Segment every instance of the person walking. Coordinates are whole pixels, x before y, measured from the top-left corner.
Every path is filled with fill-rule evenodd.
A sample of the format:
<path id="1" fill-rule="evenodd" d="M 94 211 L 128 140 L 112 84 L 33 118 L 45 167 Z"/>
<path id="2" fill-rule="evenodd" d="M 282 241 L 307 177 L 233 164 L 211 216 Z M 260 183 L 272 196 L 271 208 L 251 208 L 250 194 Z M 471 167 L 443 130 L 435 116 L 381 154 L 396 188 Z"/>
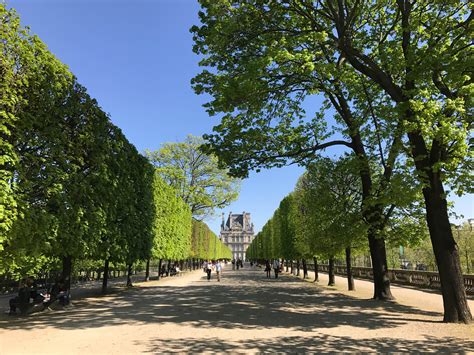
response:
<path id="1" fill-rule="evenodd" d="M 220 282 L 220 278 L 222 270 L 222 265 L 220 261 L 221 260 L 217 260 L 216 264 L 215 265 L 216 274 L 217 278 L 217 281 Z"/>
<path id="2" fill-rule="evenodd" d="M 271 268 L 269 260 L 266 260 L 265 269 L 267 279 L 268 278 L 272 277 L 271 276 Z"/>
<path id="3" fill-rule="evenodd" d="M 211 277 L 212 268 L 213 266 L 210 260 L 207 263 L 206 268 L 207 276 L 207 280 L 210 281 Z"/>
<path id="4" fill-rule="evenodd" d="M 273 263 L 273 267 L 275 274 L 275 278 L 278 278 L 278 274 L 280 269 L 280 264 L 279 259 L 274 259 Z"/>

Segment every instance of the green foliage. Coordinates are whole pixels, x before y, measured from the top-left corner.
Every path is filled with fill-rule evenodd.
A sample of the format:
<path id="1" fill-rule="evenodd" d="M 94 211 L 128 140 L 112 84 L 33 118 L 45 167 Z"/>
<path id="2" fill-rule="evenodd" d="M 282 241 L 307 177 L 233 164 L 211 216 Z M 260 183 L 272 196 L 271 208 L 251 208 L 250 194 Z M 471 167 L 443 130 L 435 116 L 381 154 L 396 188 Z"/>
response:
<path id="1" fill-rule="evenodd" d="M 474 274 L 474 236 L 473 225 L 465 221 L 464 223 L 454 227 L 453 234 L 459 249 L 460 258 L 462 270 L 464 274 Z"/>
<path id="2" fill-rule="evenodd" d="M 216 208 L 223 208 L 238 198 L 239 181 L 228 176 L 226 170 L 218 167 L 217 158 L 212 154 L 206 154 L 201 151 L 201 147 L 203 143 L 202 138 L 189 135 L 184 142 L 174 143 L 165 143 L 159 151 L 146 151 L 146 155 L 155 166 L 163 179 L 175 188 L 178 194 L 190 207 L 194 218 L 202 219 L 212 214 Z"/>
<path id="3" fill-rule="evenodd" d="M 182 260 L 190 254 L 191 214 L 188 206 L 177 196 L 176 192 L 155 175 L 154 168 L 134 147 L 78 82 L 65 65 L 55 58 L 40 40 L 20 27 L 18 15 L 0 5 L 2 45 L 0 65 L 0 118 L 0 272 L 13 277 L 30 274 L 36 274 L 45 269 L 59 270 L 62 258 L 80 259 L 80 268 L 86 261 L 96 266 L 108 260 L 117 265 L 132 264 L 137 261 L 148 259 L 152 254 Z"/>
<path id="4" fill-rule="evenodd" d="M 192 245 L 190 257 L 207 260 L 228 259 L 232 259 L 232 252 L 209 228 L 204 222 L 193 219 L 192 224 Z"/>
<path id="5" fill-rule="evenodd" d="M 153 258 L 160 259 L 182 260 L 188 257 L 191 253 L 192 218 L 190 208 L 177 194 L 176 190 L 165 182 L 161 177 L 159 173 L 155 171 L 154 182 L 154 195 L 155 213 L 153 233 L 154 234 L 152 254 Z"/>
<path id="6" fill-rule="evenodd" d="M 336 161 L 329 159 L 321 159 L 309 166 L 307 173 L 303 175 L 299 181 L 295 190 L 295 204 L 293 212 L 298 226 L 296 233 L 299 247 L 306 257 L 317 256 L 327 258 L 339 254 L 347 247 L 357 247 L 361 245 L 367 229 L 361 211 L 361 185 L 358 176 L 353 174 L 353 170 L 351 166 L 354 162 L 353 158 L 347 157 Z"/>

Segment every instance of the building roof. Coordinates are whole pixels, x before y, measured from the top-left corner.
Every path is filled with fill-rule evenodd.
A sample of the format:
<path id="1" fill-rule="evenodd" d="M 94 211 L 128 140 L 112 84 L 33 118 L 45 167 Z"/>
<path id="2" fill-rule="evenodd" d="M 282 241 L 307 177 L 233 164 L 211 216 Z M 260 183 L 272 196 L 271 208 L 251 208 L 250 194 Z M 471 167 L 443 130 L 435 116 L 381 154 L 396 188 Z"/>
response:
<path id="1" fill-rule="evenodd" d="M 246 231 L 253 232 L 253 222 L 251 224 L 250 213 L 243 212 L 242 214 L 234 214 L 230 212 L 227 219 L 226 223 L 224 225 L 224 216 L 222 222 L 221 230 Z"/>

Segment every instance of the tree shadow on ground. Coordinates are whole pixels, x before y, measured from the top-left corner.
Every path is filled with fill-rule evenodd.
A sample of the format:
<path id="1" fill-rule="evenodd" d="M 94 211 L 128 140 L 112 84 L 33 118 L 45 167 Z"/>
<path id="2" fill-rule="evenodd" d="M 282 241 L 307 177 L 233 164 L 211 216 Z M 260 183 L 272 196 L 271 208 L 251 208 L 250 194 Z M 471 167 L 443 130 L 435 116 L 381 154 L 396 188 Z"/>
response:
<path id="1" fill-rule="evenodd" d="M 3 317 L 0 321 L 0 328 L 30 330 L 48 327 L 63 329 L 86 329 L 134 323 L 185 324 L 203 328 L 221 327 L 231 329 L 289 328 L 293 330 L 311 331 L 317 328 L 331 328 L 346 325 L 368 329 L 376 329 L 396 327 L 412 322 L 438 322 L 430 318 L 442 316 L 438 313 L 424 311 L 390 302 L 380 302 L 372 300 L 363 300 L 336 293 L 327 293 L 316 287 L 307 287 L 302 280 L 286 275 L 278 279 L 267 279 L 255 271 L 248 271 L 244 274 L 236 272 L 224 273 L 222 282 L 207 281 L 204 276 L 198 281 L 184 287 L 168 286 L 145 286 L 121 291 L 102 297 L 88 297 L 75 301 L 73 306 L 63 310 L 39 313 L 25 318 Z"/>
<path id="2" fill-rule="evenodd" d="M 413 340 L 386 338 L 355 339 L 351 337 L 332 336 L 323 334 L 317 334 L 306 337 L 291 336 L 267 339 L 248 339 L 239 341 L 223 340 L 219 338 L 198 339 L 194 338 L 166 339 L 155 339 L 150 342 L 147 352 L 186 352 L 190 353 L 217 352 L 234 352 L 243 351 L 257 353 L 280 353 L 284 352 L 299 353 L 368 352 L 388 353 L 395 352 L 407 352 L 412 353 L 435 352 L 458 353 L 468 353 L 474 351 L 474 342 L 450 337 L 439 338 L 429 337 L 423 340 Z"/>

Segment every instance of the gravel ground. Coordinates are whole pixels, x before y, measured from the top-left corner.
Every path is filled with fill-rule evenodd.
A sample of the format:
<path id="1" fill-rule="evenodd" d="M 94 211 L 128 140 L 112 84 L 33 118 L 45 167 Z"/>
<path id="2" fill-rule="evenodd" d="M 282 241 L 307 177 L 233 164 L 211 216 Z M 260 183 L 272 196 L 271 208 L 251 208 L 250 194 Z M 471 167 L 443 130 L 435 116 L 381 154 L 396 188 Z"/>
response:
<path id="1" fill-rule="evenodd" d="M 73 305 L 65 309 L 37 313 L 27 317 L 0 316 L 0 354 L 26 353 L 69 354 L 128 354 L 150 352 L 355 352 L 450 352 L 465 353 L 474 352 L 474 325 L 442 324 L 442 303 L 440 294 L 399 287 L 392 287 L 396 302 L 382 302 L 371 300 L 372 288 L 371 282 L 356 280 L 356 292 L 345 291 L 345 279 L 337 278 L 337 287 L 325 287 L 328 276 L 321 274 L 318 285 L 285 273 L 277 279 L 266 279 L 262 269 L 246 267 L 232 272 L 229 267 L 223 271 L 222 282 L 217 282 L 215 278 L 208 282 L 203 271 L 194 271 L 181 276 L 138 284 L 132 289 L 115 288 L 113 294 L 105 296 L 89 295 L 74 300 Z M 470 307 L 474 312 L 474 302 L 470 300 Z"/>

